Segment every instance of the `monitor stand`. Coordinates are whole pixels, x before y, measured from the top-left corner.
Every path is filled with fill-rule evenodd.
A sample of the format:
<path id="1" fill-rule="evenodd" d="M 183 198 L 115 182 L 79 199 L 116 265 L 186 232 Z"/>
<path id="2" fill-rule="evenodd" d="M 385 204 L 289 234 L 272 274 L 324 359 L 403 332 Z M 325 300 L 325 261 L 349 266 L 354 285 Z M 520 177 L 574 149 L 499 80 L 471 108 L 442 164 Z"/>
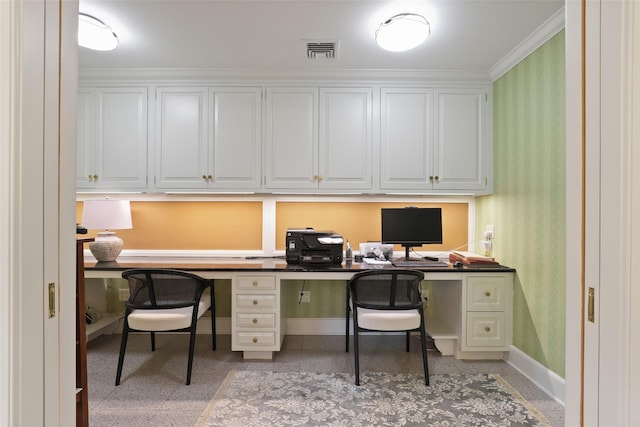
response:
<path id="1" fill-rule="evenodd" d="M 410 255 L 410 249 L 411 247 L 407 245 L 408 246 L 403 245 L 405 248 L 405 255 L 404 257 L 400 257 L 393 259 L 393 262 L 413 262 L 413 261 L 417 262 L 422 261 L 422 258 L 411 258 Z"/>
<path id="2" fill-rule="evenodd" d="M 392 260 L 392 262 L 397 262 L 401 263 L 408 262 L 415 262 L 416 264 L 421 262 L 425 262 L 425 260 L 432 261 L 439 261 L 439 258 L 435 257 L 431 257 L 427 256 L 423 257 L 410 257 L 410 246 L 405 246 L 405 256 L 403 257 L 399 257 Z"/>

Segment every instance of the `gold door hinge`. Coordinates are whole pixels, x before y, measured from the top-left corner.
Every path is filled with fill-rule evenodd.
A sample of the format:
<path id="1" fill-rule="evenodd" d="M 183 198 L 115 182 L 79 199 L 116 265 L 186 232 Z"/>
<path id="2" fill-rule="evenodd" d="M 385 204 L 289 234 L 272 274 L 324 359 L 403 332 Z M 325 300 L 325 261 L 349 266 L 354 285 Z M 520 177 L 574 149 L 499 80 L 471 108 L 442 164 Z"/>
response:
<path id="1" fill-rule="evenodd" d="M 54 282 L 52 282 L 48 284 L 49 313 L 49 318 L 52 318 L 56 316 L 56 286 Z"/>
<path id="2" fill-rule="evenodd" d="M 589 288 L 588 289 L 588 321 L 594 323 L 595 321 L 594 309 L 595 299 L 595 289 L 591 287 Z"/>

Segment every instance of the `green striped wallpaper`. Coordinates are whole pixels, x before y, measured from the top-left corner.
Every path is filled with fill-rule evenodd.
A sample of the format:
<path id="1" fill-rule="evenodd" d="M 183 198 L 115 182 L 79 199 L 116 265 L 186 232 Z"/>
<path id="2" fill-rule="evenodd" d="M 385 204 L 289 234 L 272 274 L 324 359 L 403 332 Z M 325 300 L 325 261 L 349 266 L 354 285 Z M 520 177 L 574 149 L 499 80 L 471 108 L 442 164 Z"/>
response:
<path id="1" fill-rule="evenodd" d="M 495 226 L 494 256 L 502 263 L 517 269 L 514 297 L 514 322 L 513 341 L 514 345 L 552 371 L 564 378 L 565 334 L 565 66 L 564 32 L 563 30 L 494 83 L 494 134 L 493 138 L 495 191 L 493 195 L 477 198 L 476 225 L 479 241 L 487 223 Z"/>

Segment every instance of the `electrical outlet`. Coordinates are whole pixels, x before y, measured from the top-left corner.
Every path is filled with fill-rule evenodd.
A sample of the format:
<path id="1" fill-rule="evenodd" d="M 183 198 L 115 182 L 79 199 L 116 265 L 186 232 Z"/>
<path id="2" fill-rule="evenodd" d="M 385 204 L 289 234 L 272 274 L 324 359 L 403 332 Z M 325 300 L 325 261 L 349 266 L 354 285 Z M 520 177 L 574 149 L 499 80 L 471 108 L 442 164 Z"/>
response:
<path id="1" fill-rule="evenodd" d="M 494 225 L 486 225 L 486 229 L 485 233 L 490 233 L 489 241 L 490 240 L 495 238 L 495 229 Z"/>
<path id="2" fill-rule="evenodd" d="M 310 301 L 310 291 L 301 291 L 299 297 L 300 295 L 300 302 L 305 303 L 309 303 Z"/>
<path id="3" fill-rule="evenodd" d="M 119 289 L 119 301 L 127 301 L 129 298 L 130 294 L 129 289 L 125 289 Z"/>

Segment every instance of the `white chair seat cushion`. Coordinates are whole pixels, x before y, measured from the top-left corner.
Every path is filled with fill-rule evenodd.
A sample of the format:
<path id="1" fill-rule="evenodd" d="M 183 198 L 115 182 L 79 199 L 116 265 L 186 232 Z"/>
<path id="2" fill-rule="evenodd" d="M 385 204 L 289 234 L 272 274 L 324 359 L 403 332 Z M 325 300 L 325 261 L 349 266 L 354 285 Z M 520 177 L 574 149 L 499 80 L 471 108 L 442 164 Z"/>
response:
<path id="1" fill-rule="evenodd" d="M 146 310 L 144 309 L 135 309 L 128 317 L 129 328 L 145 331 L 165 331 L 181 329 L 190 327 L 193 313 L 192 307 L 185 307 L 183 308 Z M 203 293 L 199 303 L 197 317 L 200 318 L 211 305 L 210 289 L 206 289 Z"/>
<path id="2" fill-rule="evenodd" d="M 379 310 L 362 308 L 358 308 L 357 311 L 358 326 L 365 329 L 384 331 L 396 331 L 416 329 L 420 327 L 420 315 L 417 309 L 409 310 Z"/>

